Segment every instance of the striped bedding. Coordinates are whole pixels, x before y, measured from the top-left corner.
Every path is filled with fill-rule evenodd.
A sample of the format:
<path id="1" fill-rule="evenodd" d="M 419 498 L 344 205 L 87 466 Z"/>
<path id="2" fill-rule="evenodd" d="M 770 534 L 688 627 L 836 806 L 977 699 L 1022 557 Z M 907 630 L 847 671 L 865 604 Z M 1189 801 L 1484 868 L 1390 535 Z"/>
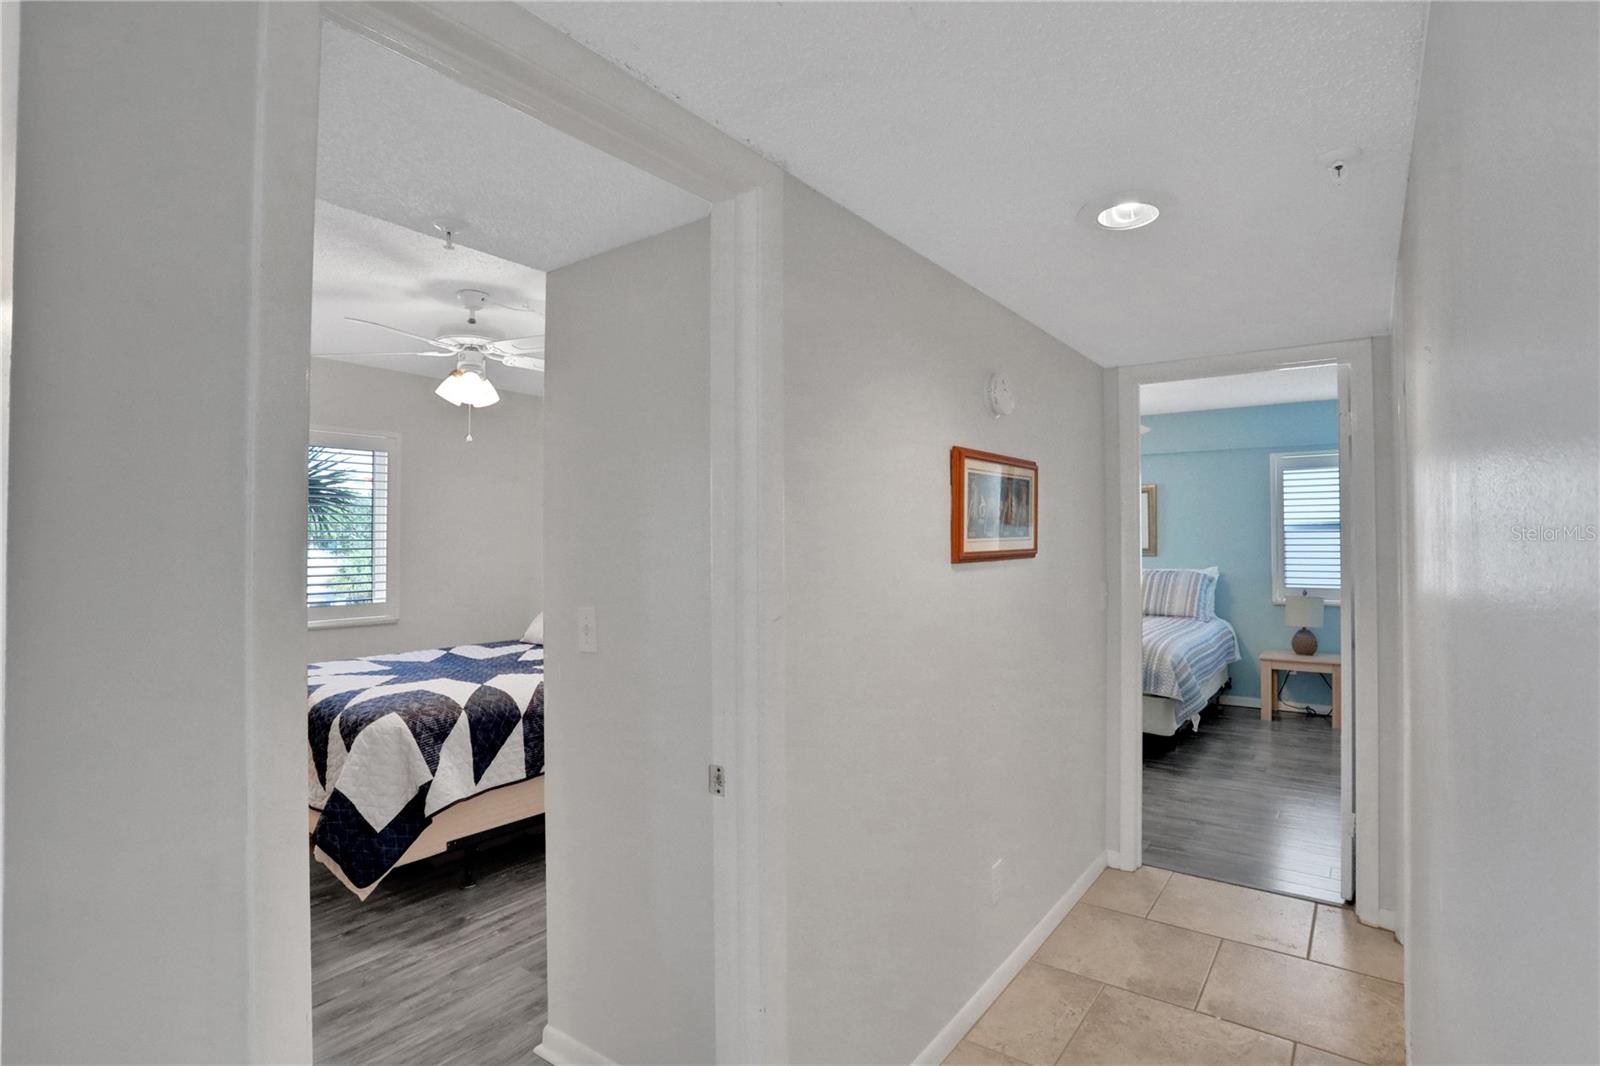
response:
<path id="1" fill-rule="evenodd" d="M 1203 686 L 1221 668 L 1241 659 L 1235 632 L 1229 623 L 1220 619 L 1146 615 L 1143 619 L 1142 685 L 1145 693 L 1170 698 L 1178 702 L 1177 723 L 1181 724 L 1197 715 L 1210 697 Z"/>

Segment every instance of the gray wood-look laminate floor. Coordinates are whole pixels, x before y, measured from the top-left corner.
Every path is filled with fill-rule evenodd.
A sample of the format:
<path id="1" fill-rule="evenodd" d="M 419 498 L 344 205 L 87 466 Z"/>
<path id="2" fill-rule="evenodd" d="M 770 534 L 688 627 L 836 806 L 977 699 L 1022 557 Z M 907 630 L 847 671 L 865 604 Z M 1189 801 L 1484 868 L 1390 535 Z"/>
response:
<path id="1" fill-rule="evenodd" d="M 1263 722 L 1255 708 L 1223 706 L 1205 712 L 1198 732 L 1182 731 L 1173 739 L 1144 737 L 1144 862 L 1157 867 L 1246 886 L 1333 903 L 1341 902 L 1339 828 L 1339 735 L 1327 717 L 1310 717 L 1282 710 L 1272 722 Z"/>
<path id="2" fill-rule="evenodd" d="M 311 900 L 314 1055 L 316 1063 L 367 1064 L 532 1064 L 547 1016 L 544 843 L 539 823 L 477 853 L 472 864 L 478 884 L 463 890 L 460 863 L 452 857 L 432 866 L 425 862 L 395 870 L 363 904 L 318 864 L 313 861 Z"/>

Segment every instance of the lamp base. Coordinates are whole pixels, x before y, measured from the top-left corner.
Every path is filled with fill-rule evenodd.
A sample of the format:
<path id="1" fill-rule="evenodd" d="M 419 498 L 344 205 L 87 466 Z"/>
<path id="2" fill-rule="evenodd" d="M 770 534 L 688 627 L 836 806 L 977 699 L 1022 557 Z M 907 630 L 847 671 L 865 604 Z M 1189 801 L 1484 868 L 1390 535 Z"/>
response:
<path id="1" fill-rule="evenodd" d="M 1317 639 L 1314 633 L 1306 627 L 1302 627 L 1292 636 L 1291 647 L 1296 654 L 1304 656 L 1310 656 L 1316 653 L 1318 645 Z"/>

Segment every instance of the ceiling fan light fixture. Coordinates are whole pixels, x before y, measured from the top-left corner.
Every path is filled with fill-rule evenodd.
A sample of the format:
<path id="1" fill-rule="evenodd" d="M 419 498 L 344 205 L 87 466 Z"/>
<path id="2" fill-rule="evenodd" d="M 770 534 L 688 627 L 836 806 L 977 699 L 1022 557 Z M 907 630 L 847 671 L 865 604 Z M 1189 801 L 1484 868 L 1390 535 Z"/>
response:
<path id="1" fill-rule="evenodd" d="M 1135 200 L 1128 200 L 1111 205 L 1100 212 L 1097 217 L 1098 224 L 1107 229 L 1118 231 L 1137 229 L 1154 222 L 1160 216 L 1160 210 L 1155 205 Z"/>
<path id="2" fill-rule="evenodd" d="M 469 367 L 458 367 L 438 385 L 435 391 L 439 397 L 456 406 L 466 405 L 479 408 L 493 405 L 499 401 L 499 395 L 493 384 L 477 370 Z"/>

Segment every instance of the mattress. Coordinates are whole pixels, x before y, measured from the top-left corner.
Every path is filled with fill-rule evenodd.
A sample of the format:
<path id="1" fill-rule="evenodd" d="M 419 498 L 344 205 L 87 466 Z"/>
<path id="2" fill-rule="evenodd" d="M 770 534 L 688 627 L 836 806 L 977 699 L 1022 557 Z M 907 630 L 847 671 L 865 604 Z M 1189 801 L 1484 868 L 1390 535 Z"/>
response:
<path id="1" fill-rule="evenodd" d="M 1163 736 L 1173 736 L 1185 721 L 1194 721 L 1195 728 L 1199 728 L 1199 709 L 1188 715 L 1181 714 L 1182 705 L 1179 700 L 1145 693 L 1143 697 L 1142 718 L 1142 731 L 1147 734 Z M 1202 688 L 1207 692 L 1206 703 L 1225 686 L 1228 680 L 1228 667 L 1223 665 L 1206 681 Z"/>

